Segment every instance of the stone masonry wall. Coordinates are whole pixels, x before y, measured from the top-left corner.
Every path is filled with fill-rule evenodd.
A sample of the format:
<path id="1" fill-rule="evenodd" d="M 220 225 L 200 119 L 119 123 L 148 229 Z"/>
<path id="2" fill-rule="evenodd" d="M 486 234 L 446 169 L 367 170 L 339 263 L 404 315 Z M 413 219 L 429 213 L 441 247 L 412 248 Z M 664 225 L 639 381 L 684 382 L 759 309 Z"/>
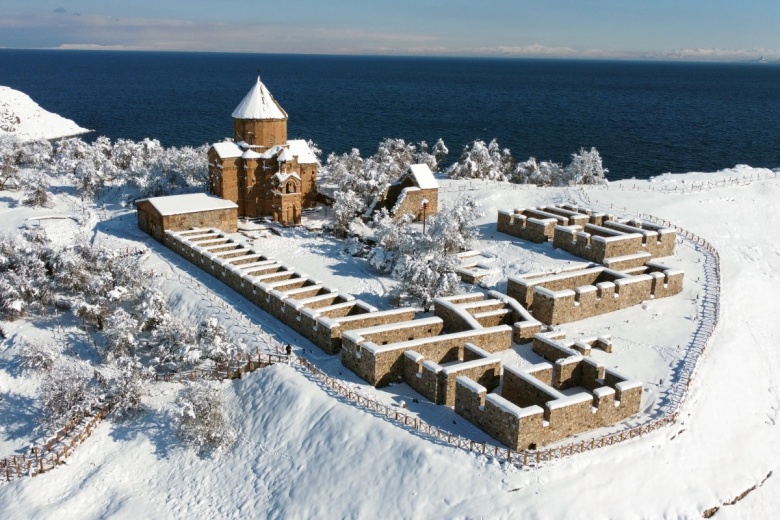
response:
<path id="1" fill-rule="evenodd" d="M 650 264 L 647 270 L 656 269 L 647 274 L 631 275 L 598 267 L 569 272 L 545 277 L 537 276 L 528 278 L 516 277 L 509 277 L 507 292 L 521 302 L 525 301 L 534 317 L 543 323 L 553 325 L 570 322 L 630 307 L 650 299 L 670 296 L 681 292 L 684 273 L 677 269 L 667 269 L 657 264 Z M 615 281 L 603 281 L 585 285 L 583 281 L 605 279 L 610 278 Z M 528 293 L 533 290 L 531 299 Z"/>

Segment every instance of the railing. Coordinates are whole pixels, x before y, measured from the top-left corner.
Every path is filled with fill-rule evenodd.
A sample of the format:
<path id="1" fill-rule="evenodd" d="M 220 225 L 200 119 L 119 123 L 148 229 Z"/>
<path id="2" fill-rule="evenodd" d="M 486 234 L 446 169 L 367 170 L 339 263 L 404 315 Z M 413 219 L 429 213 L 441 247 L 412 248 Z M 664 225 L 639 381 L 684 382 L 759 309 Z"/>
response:
<path id="1" fill-rule="evenodd" d="M 621 179 L 622 182 L 599 185 L 578 185 L 588 190 L 597 191 L 635 191 L 669 193 L 683 193 L 698 192 L 730 186 L 746 186 L 756 181 L 780 179 L 780 170 L 758 172 L 747 175 L 730 177 L 717 180 L 705 181 L 681 184 L 658 182 L 629 184 L 627 179 Z M 527 191 L 541 189 L 556 188 L 556 186 L 538 186 L 534 184 L 517 184 L 505 181 L 474 179 L 462 179 L 460 183 L 442 186 L 438 189 L 440 193 L 452 193 L 489 190 L 500 186 L 502 190 L 516 190 Z M 557 186 L 562 189 L 565 186 Z"/>
<path id="2" fill-rule="evenodd" d="M 52 469 L 65 462 L 75 449 L 90 436 L 95 428 L 112 410 L 113 404 L 109 400 L 104 402 L 98 402 L 81 411 L 76 412 L 67 424 L 55 432 L 41 443 L 32 445 L 21 454 L 0 459 L 0 481 L 8 482 L 26 476 L 34 476 Z"/>

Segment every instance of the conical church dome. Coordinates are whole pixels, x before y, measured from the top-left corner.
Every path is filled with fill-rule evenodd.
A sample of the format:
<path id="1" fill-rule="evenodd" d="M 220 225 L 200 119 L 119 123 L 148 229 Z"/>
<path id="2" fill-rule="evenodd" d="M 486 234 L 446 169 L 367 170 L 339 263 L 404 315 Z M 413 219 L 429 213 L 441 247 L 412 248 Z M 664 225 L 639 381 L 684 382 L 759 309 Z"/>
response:
<path id="1" fill-rule="evenodd" d="M 275 120 L 288 118 L 287 114 L 276 101 L 262 82 L 261 82 L 259 75 L 256 83 L 233 112 L 231 116 L 235 119 L 259 120 L 270 119 Z"/>

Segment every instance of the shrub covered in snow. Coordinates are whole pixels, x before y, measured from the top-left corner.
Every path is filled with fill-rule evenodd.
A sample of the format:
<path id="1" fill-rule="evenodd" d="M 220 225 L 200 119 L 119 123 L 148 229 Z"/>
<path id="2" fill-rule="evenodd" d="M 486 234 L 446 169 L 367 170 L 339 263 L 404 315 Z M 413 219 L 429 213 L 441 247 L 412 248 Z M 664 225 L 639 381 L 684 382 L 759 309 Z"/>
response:
<path id="1" fill-rule="evenodd" d="M 218 383 L 201 381 L 187 386 L 180 393 L 176 402 L 178 408 L 177 421 L 177 431 L 180 438 L 186 443 L 200 453 L 210 452 L 216 454 L 225 451 L 235 442 L 236 433 L 230 424 L 226 410 L 227 404 L 222 392 L 222 388 Z"/>
<path id="2" fill-rule="evenodd" d="M 143 408 L 143 398 L 147 393 L 147 388 L 150 372 L 136 358 L 126 357 L 118 360 L 115 365 L 116 371 L 115 377 L 110 381 L 109 390 L 114 406 L 114 413 L 119 417 L 129 417 Z"/>
<path id="3" fill-rule="evenodd" d="M 61 355 L 61 349 L 57 344 L 26 339 L 21 339 L 19 346 L 19 350 L 20 366 L 26 370 L 48 372 L 58 361 Z"/>
<path id="4" fill-rule="evenodd" d="M 583 149 L 572 155 L 572 162 L 565 168 L 560 164 L 549 161 L 538 162 L 532 157 L 523 162 L 515 162 L 508 149 L 501 149 L 495 139 L 488 144 L 478 140 L 465 147 L 459 161 L 448 168 L 447 173 L 451 178 L 463 178 L 513 182 L 519 184 L 534 184 L 540 186 L 565 186 L 571 184 L 601 184 L 606 182 L 605 175 L 609 170 L 603 168 L 601 158 L 597 150 L 593 148 L 589 151 Z"/>
<path id="5" fill-rule="evenodd" d="M 198 328 L 197 339 L 199 345 L 204 356 L 219 363 L 223 363 L 234 358 L 237 352 L 243 350 L 240 346 L 230 338 L 225 328 L 216 317 L 212 317 L 201 322 Z"/>
<path id="6" fill-rule="evenodd" d="M 598 151 L 592 147 L 589 152 L 582 147 L 579 152 L 572 155 L 572 162 L 567 166 L 566 171 L 567 179 L 575 184 L 604 184 L 606 181 L 605 175 L 609 171 L 602 166 L 602 160 Z"/>
<path id="7" fill-rule="evenodd" d="M 0 315 L 6 319 L 15 319 L 25 315 L 31 307 L 41 307 L 53 303 L 53 284 L 51 278 L 50 261 L 52 256 L 52 252 L 48 245 L 35 241 L 31 241 L 25 236 L 17 233 L 0 236 Z"/>
<path id="8" fill-rule="evenodd" d="M 56 429 L 61 427 L 65 424 L 79 411 L 88 409 L 96 397 L 96 393 L 91 384 L 91 376 L 85 366 L 60 363 L 54 366 L 46 377 L 42 380 L 39 390 L 39 400 L 42 411 L 40 419 L 42 426 L 48 429 Z"/>
<path id="9" fill-rule="evenodd" d="M 25 190 L 25 195 L 22 202 L 25 205 L 33 207 L 49 207 L 51 204 L 49 189 L 50 187 L 48 174 L 39 170 L 28 170 L 28 173 L 22 178 L 21 185 Z"/>
<path id="10" fill-rule="evenodd" d="M 177 364 L 183 361 L 196 364 L 201 358 L 201 352 L 197 340 L 197 328 L 191 323 L 170 314 L 166 314 L 152 334 L 151 353 L 155 358 L 155 362 L 159 364 Z"/>
<path id="11" fill-rule="evenodd" d="M 488 144 L 480 140 L 474 141 L 470 147 L 466 145 L 459 161 L 454 164 L 446 171 L 451 178 L 473 178 L 487 180 L 503 181 L 507 180 L 512 170 L 513 162 L 509 149 L 501 149 L 495 139 Z"/>
<path id="12" fill-rule="evenodd" d="M 133 355 L 137 345 L 137 341 L 136 336 L 139 330 L 139 324 L 137 318 L 121 308 L 116 308 L 114 312 L 107 317 L 104 331 L 105 341 L 105 346 L 104 355 L 109 359 L 115 359 Z"/>

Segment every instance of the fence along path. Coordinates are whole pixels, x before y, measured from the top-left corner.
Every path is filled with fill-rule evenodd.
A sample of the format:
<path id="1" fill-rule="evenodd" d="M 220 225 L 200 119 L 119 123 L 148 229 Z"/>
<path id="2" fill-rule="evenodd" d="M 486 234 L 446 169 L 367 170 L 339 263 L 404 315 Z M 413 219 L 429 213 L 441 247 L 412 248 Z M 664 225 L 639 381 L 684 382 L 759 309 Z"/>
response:
<path id="1" fill-rule="evenodd" d="M 627 426 L 607 434 L 588 437 L 578 441 L 543 449 L 518 451 L 470 439 L 431 425 L 398 407 L 387 405 L 369 397 L 331 377 L 303 357 L 285 356 L 280 345 L 266 335 L 262 344 L 267 351 L 262 354 L 257 347 L 254 356 L 245 354 L 223 364 L 217 364 L 213 370 L 199 369 L 154 375 L 157 381 L 180 382 L 202 379 L 235 379 L 260 368 L 283 362 L 308 376 L 332 395 L 339 396 L 353 405 L 378 415 L 402 427 L 416 431 L 429 438 L 469 452 L 521 467 L 533 467 L 562 458 L 602 448 L 643 436 L 676 422 L 693 380 L 702 355 L 710 344 L 719 320 L 721 278 L 719 253 L 708 241 L 667 221 L 651 215 L 639 213 L 638 217 L 677 229 L 681 238 L 700 250 L 705 257 L 703 293 L 700 303 L 698 325 L 689 340 L 687 353 L 681 362 L 682 371 L 670 390 L 667 402 L 661 409 L 661 417 L 649 418 L 637 425 Z M 23 476 L 34 476 L 64 462 L 76 446 L 91 435 L 92 429 L 111 411 L 109 402 L 92 414 L 74 415 L 70 428 L 66 427 L 59 431 L 42 446 L 32 446 L 26 455 L 0 460 L 0 471 L 4 472 L 7 481 Z M 167 278 L 175 278 L 193 288 L 204 298 L 218 305 L 229 313 L 239 326 L 263 331 L 190 275 L 174 275 Z M 583 197 L 592 204 L 584 192 Z"/>
<path id="2" fill-rule="evenodd" d="M 780 180 L 780 168 L 772 171 L 763 173 L 758 172 L 748 175 L 736 176 L 708 181 L 693 182 L 684 184 L 655 182 L 646 182 L 630 184 L 626 184 L 627 178 L 619 184 L 587 185 L 587 189 L 591 191 L 634 191 L 668 193 L 684 193 L 708 191 L 713 189 L 731 186 L 747 186 L 757 181 L 770 180 Z M 475 179 L 468 181 L 468 184 L 462 183 L 442 186 L 438 189 L 440 193 L 452 193 L 478 191 L 494 189 L 527 191 L 541 189 L 555 188 L 555 186 L 538 186 L 534 184 L 518 184 L 505 181 Z"/>
<path id="3" fill-rule="evenodd" d="M 25 476 L 34 476 L 52 469 L 65 462 L 78 446 L 91 436 L 95 428 L 113 409 L 113 404 L 111 398 L 100 398 L 88 404 L 80 406 L 75 410 L 66 424 L 41 442 L 30 446 L 20 455 L 13 455 L 0 460 L 0 481 L 7 482 Z M 107 385 L 105 380 L 95 371 L 93 377 L 97 383 L 105 389 Z"/>

